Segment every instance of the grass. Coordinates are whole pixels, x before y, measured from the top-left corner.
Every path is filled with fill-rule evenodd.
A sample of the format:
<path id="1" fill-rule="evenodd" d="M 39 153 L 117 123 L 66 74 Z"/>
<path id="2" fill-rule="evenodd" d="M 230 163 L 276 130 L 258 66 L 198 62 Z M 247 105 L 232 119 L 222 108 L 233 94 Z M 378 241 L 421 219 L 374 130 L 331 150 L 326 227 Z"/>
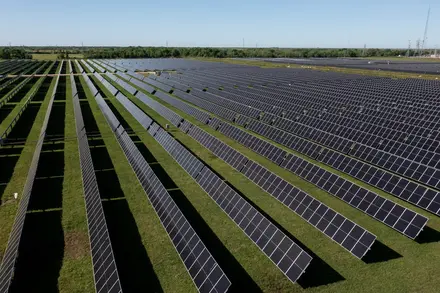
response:
<path id="1" fill-rule="evenodd" d="M 326 72 L 337 72 L 349 74 L 355 74 L 373 76 L 393 78 L 399 79 L 406 78 L 427 79 L 434 80 L 438 80 L 440 77 L 439 75 L 434 75 L 413 73 L 399 72 L 387 71 L 383 70 L 379 71 L 375 70 L 369 70 L 346 68 L 341 67 L 321 66 L 315 66 L 295 64 L 286 64 L 262 61 L 245 60 L 226 58 L 191 58 L 191 59 L 203 61 L 215 62 L 219 62 L 231 64 L 239 64 L 244 65 L 257 66 L 263 68 L 301 68 L 305 70 L 316 70 Z"/>
<path id="2" fill-rule="evenodd" d="M 43 54 L 32 54 L 32 59 L 37 60 L 58 60 L 58 54 L 50 53 L 45 53 Z M 84 58 L 84 55 L 82 54 L 69 54 L 69 58 L 72 59 L 79 59 Z"/>
<path id="3" fill-rule="evenodd" d="M 329 195 L 258 155 L 226 137 L 189 117 L 180 111 L 175 111 L 183 117 L 214 135 L 252 159 L 257 161 L 262 165 L 306 191 L 377 235 L 380 241 L 403 256 L 397 259 L 374 264 L 366 264 L 355 260 L 339 247 L 327 239 L 318 232 L 309 226 L 312 230 L 302 227 L 296 227 L 294 235 L 345 277 L 348 280 L 323 287 L 306 290 L 312 292 L 349 292 L 353 289 L 357 292 L 370 292 L 371 288 L 375 288 L 375 292 L 435 292 L 439 282 L 428 275 L 436 273 L 437 265 L 431 260 L 440 258 L 439 243 L 419 244 L 409 239 Z M 211 153 L 202 156 L 201 152 L 208 152 L 203 147 L 199 146 L 202 150 L 198 151 L 189 137 L 176 130 L 173 134 L 204 159 L 217 171 L 235 186 L 251 198 L 255 198 L 255 202 L 287 228 L 292 225 L 304 226 L 308 225 L 298 218 L 295 219 L 290 211 L 283 212 L 286 208 L 275 202 L 265 204 L 263 197 L 270 197 L 265 194 L 258 196 L 257 187 L 246 192 L 248 186 L 244 183 L 248 179 L 241 178 L 239 173 L 227 167 L 218 159 L 213 159 Z M 440 230 L 440 220 L 406 203 L 404 204 L 431 218 L 429 224 L 432 228 Z M 404 277 L 411 271 L 411 278 Z M 396 200 L 396 198 L 388 195 L 391 199 Z M 149 113 L 154 118 L 151 109 Z M 301 233 L 303 228 L 306 233 Z M 172 106 L 166 105 L 174 110 Z"/>
<path id="4" fill-rule="evenodd" d="M 67 78 L 66 87 L 66 106 L 65 129 L 64 157 L 65 161 L 63 188 L 63 202 L 62 223 L 65 245 L 63 261 L 59 278 L 59 288 L 60 292 L 94 292 L 95 288 L 94 283 L 87 222 L 85 208 L 81 170 L 79 158 L 78 143 L 76 139 L 76 125 L 73 107 L 72 90 L 70 78 Z"/>

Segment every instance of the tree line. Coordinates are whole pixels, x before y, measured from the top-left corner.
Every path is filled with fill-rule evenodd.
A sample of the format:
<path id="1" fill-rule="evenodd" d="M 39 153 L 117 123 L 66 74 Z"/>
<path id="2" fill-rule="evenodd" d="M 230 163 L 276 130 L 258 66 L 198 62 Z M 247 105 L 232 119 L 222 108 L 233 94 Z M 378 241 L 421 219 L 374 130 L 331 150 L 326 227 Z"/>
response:
<path id="1" fill-rule="evenodd" d="M 206 47 L 208 48 L 196 47 L 189 48 L 181 47 L 86 47 L 82 48 L 76 47 L 50 47 L 46 48 L 0 47 L 0 59 L 27 59 L 32 58 L 30 54 L 48 53 L 57 54 L 57 58 L 69 59 L 69 54 L 73 54 L 82 53 L 85 58 L 166 58 L 199 57 L 222 58 L 250 58 L 254 57 L 259 58 L 310 58 L 315 57 L 319 58 L 330 57 L 384 57 L 403 56 L 407 55 L 407 49 L 378 49 L 374 48 L 368 49 L 340 48 L 234 48 L 218 48 Z M 430 50 L 424 50 L 421 55 L 429 54 Z M 409 56 L 415 56 L 413 50 Z"/>
<path id="2" fill-rule="evenodd" d="M 13 47 L 3 47 L 5 48 L 0 48 L 0 59 L 31 59 L 32 57 L 25 49 Z"/>
<path id="3" fill-rule="evenodd" d="M 90 58 L 165 58 L 172 57 L 176 58 L 185 57 L 201 57 L 224 58 L 249 58 L 253 57 L 264 58 L 290 58 L 333 57 L 380 57 L 405 56 L 407 53 L 407 49 L 357 49 L 339 48 L 335 49 L 315 48 L 293 48 L 289 49 L 281 48 L 202 48 L 198 47 L 190 48 L 173 47 L 175 48 L 163 47 L 116 47 L 114 48 L 90 48 L 84 52 L 85 57 Z M 425 50 L 422 54 L 428 54 L 429 50 Z M 415 55 L 412 51 L 411 56 Z"/>

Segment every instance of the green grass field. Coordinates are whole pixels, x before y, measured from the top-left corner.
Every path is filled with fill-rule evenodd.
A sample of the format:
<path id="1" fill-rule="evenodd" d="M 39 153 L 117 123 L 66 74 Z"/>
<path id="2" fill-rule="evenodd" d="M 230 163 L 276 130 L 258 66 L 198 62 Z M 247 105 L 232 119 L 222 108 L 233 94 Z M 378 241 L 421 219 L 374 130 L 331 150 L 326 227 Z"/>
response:
<path id="1" fill-rule="evenodd" d="M 222 261 L 229 271 L 234 273 L 230 280 L 242 283 L 236 292 L 263 292 L 343 293 L 356 292 L 437 293 L 440 287 L 440 239 L 429 243 L 417 243 L 330 195 L 172 106 L 132 84 L 136 88 L 174 111 L 181 116 L 313 196 L 376 235 L 380 244 L 363 261 L 358 260 L 241 174 L 190 137 L 173 126 L 169 129 L 170 134 L 184 145 L 295 238 L 314 253 L 319 261 L 315 266 L 308 269 L 303 282 L 292 284 L 216 204 L 117 100 L 96 77 L 90 76 L 104 94 L 115 111 L 135 132 L 132 139 L 146 151 L 149 163 L 170 190 L 170 194 L 196 228 L 203 241 L 213 248 L 213 255 Z M 93 147 L 94 151 L 107 150 L 113 169 L 96 170 L 96 174 L 115 173 L 110 184 L 119 197 L 102 200 L 117 261 L 120 265 L 122 279 L 134 281 L 126 292 L 141 292 L 137 286 L 147 285 L 147 291 L 168 292 L 197 292 L 186 270 L 168 237 L 107 122 L 91 93 L 83 77 L 79 77 L 80 83 L 85 90 L 86 99 L 82 101 L 90 106 L 91 116 L 86 118 L 95 120 L 103 142 L 99 146 Z M 64 251 L 57 281 L 57 292 L 94 292 L 94 282 L 81 175 L 70 79 L 67 77 L 66 92 L 64 159 L 64 172 L 62 188 L 62 225 L 64 241 Z M 3 195 L 0 210 L 0 250 L 1 256 L 5 249 L 18 204 L 13 198 L 13 192 L 22 192 L 29 167 L 54 84 L 53 79 L 35 121 L 10 181 Z M 428 226 L 436 231 L 440 231 L 440 219 L 397 198 L 350 178 L 353 181 L 430 218 Z M 163 127 L 169 122 L 110 79 L 104 77 L 148 115 Z M 0 125 L 0 131 L 4 130 L 19 110 L 20 102 Z M 251 61 L 202 59 L 237 64 L 257 64 Z M 356 69 L 326 68 L 326 70 L 355 73 Z M 258 62 L 263 67 L 282 67 L 278 64 Z M 380 72 L 389 76 L 395 76 L 393 72 Z M 361 74 L 378 72 L 366 71 Z"/>
<path id="2" fill-rule="evenodd" d="M 58 58 L 58 54 L 50 53 L 45 53 L 41 54 L 32 54 L 32 59 L 37 60 L 57 60 Z M 69 54 L 69 58 L 74 59 L 79 59 L 84 58 L 83 54 Z"/>

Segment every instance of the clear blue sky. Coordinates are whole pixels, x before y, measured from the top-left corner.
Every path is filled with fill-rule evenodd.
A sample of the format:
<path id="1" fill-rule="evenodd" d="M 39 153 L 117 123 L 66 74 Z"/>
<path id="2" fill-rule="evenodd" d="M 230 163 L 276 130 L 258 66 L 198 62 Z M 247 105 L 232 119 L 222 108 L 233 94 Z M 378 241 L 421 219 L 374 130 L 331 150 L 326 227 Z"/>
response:
<path id="1" fill-rule="evenodd" d="M 230 0 L 211 1 L 195 0 L 189 1 L 167 0 L 160 1 L 140 0 L 122 1 L 106 0 L 41 0 L 16 0 L 2 2 L 0 24 L 0 45 L 6 45 L 10 42 L 14 45 L 80 45 L 82 41 L 86 45 L 127 46 L 131 45 L 150 46 L 164 46 L 167 40 L 170 46 L 241 46 L 244 37 L 246 47 L 268 47 L 272 46 L 285 47 L 362 47 L 366 43 L 368 48 L 377 47 L 407 47 L 409 39 L 415 47 L 417 37 L 422 39 L 428 7 L 431 4 L 431 13 L 428 36 L 428 47 L 440 46 L 440 0 L 380 0 L 357 1 L 337 0 Z"/>

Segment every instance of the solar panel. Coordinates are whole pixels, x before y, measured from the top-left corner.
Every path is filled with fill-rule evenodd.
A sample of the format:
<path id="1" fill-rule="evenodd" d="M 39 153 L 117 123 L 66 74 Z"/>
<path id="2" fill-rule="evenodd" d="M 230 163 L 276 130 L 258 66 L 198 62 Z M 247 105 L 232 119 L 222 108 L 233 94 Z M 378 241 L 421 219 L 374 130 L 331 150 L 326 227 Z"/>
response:
<path id="1" fill-rule="evenodd" d="M 28 174 L 16 215 L 8 241 L 5 253 L 4 254 L 0 268 L 0 292 L 5 292 L 9 291 L 14 275 L 16 261 L 18 256 L 20 243 L 27 211 L 38 166 L 41 150 L 43 145 L 47 127 L 52 108 L 53 103 L 58 84 L 59 76 L 57 76 L 56 80 L 46 112 L 45 118 L 43 122 L 39 138 L 36 144 L 31 164 L 30 163 Z"/>
<path id="2" fill-rule="evenodd" d="M 86 131 L 82 115 L 76 87 L 73 75 L 70 76 L 72 87 L 72 91 L 77 134 L 84 193 L 85 197 L 86 211 L 90 242 L 94 274 L 96 292 L 122 292 L 121 286 L 111 243 L 99 192 L 98 186 L 88 142 Z"/>
<path id="3" fill-rule="evenodd" d="M 335 196 L 354 207 L 364 212 L 379 221 L 387 225 L 412 239 L 416 238 L 428 221 L 428 218 L 378 195 L 347 180 L 337 175 L 323 169 L 298 157 L 289 154 L 289 158 L 284 161 L 282 166 L 306 180 L 311 182 L 322 189 Z"/>
<path id="4" fill-rule="evenodd" d="M 295 171 L 298 169 L 291 169 L 288 164 L 290 159 L 301 159 L 290 154 L 288 158 L 284 160 L 281 166 L 293 172 L 306 180 L 355 207 L 365 212 L 369 215 L 405 235 L 413 239 L 418 235 L 426 224 L 428 219 L 421 215 L 392 202 L 366 190 L 338 176 L 327 171 L 323 172 L 323 169 L 312 164 L 304 161 L 309 172 L 305 172 L 302 167 L 301 172 Z M 259 145 L 263 144 L 267 150 L 266 142 L 253 136 L 250 140 L 250 135 L 239 129 L 233 126 L 227 127 L 227 123 L 223 123 L 219 131 L 265 156 L 271 158 L 272 154 L 258 151 Z M 318 171 L 327 181 L 320 180 L 315 176 L 311 176 Z M 283 160 L 279 159 L 282 153 L 279 153 L 278 157 L 275 156 L 275 162 L 279 163 Z M 339 188 L 341 183 L 349 182 L 343 188 Z M 330 185 L 338 178 L 338 185 Z M 319 153 L 319 149 L 313 149 L 314 152 Z M 354 186 L 347 190 L 346 186 Z M 240 132 L 245 133 L 240 138 Z M 322 182 L 329 182 L 323 186 Z M 327 179 L 332 175 L 332 180 Z M 352 190 L 356 190 L 354 195 Z M 309 147 L 305 144 L 304 148 Z M 309 171 L 313 168 L 314 172 Z M 309 152 L 313 150 L 309 148 Z"/>
<path id="5" fill-rule="evenodd" d="M 312 257 L 268 220 L 251 205 L 240 196 L 208 168 L 204 167 L 200 174 L 196 179 L 197 183 L 207 192 L 218 205 L 244 232 L 261 250 L 292 282 L 296 282 L 310 264 Z"/>
<path id="6" fill-rule="evenodd" d="M 247 158 L 221 141 L 196 126 L 192 126 L 191 130 L 188 134 L 216 155 L 263 189 L 290 209 L 357 257 L 362 258 L 368 251 L 374 243 L 376 236 L 333 210 L 321 202 L 312 197 L 257 163 Z"/>
<path id="7" fill-rule="evenodd" d="M 75 63 L 79 69 L 79 73 L 84 73 L 84 70 L 78 61 L 78 60 L 73 61 L 75 62 Z"/>
<path id="8" fill-rule="evenodd" d="M 303 250 L 253 207 L 196 158 L 191 153 L 182 154 L 182 146 L 176 141 L 163 129 L 159 129 L 154 137 L 181 166 L 189 175 L 193 177 L 196 181 L 219 206 L 244 232 L 263 252 L 292 282 L 296 282 L 298 278 L 302 275 L 312 259 L 310 255 Z M 181 147 L 175 147 L 179 144 Z"/>
<path id="9" fill-rule="evenodd" d="M 375 111 L 361 106 L 362 111 L 359 111 L 357 106 L 351 106 L 358 97 L 350 97 L 349 108 L 344 100 L 343 106 L 344 116 L 328 111 L 327 107 L 322 111 L 313 107 L 322 108 L 322 104 L 315 102 L 315 106 L 305 106 L 306 110 L 301 113 L 293 111 L 299 108 L 292 100 L 310 103 L 307 99 L 279 95 L 286 92 L 273 93 L 263 88 L 250 88 L 242 89 L 229 87 L 222 91 L 215 90 L 210 87 L 208 91 L 213 92 L 223 98 L 212 100 L 210 94 L 195 92 L 200 97 L 245 115 L 253 116 L 236 104 L 245 103 L 249 106 L 255 107 L 264 112 L 262 120 L 267 123 L 273 123 L 274 127 L 260 123 L 253 122 L 254 131 L 260 134 L 270 135 L 271 131 L 276 131 L 280 128 L 297 135 L 359 158 L 368 162 L 404 176 L 436 188 L 440 187 L 440 172 L 431 167 L 438 166 L 439 155 L 435 153 L 437 143 L 426 135 L 431 127 L 422 130 L 415 122 L 420 117 L 425 117 L 424 113 L 431 109 L 420 109 L 424 114 L 414 113 L 418 118 L 412 118 L 413 124 L 409 123 L 406 116 L 402 116 L 404 122 L 393 119 L 387 123 L 383 122 L 393 115 L 400 115 L 394 109 L 396 105 L 394 96 L 393 107 L 386 110 L 394 112 L 388 117 L 381 117 L 384 106 L 380 107 L 374 104 Z M 194 72 L 189 73 L 190 78 L 186 78 L 188 71 L 179 76 L 179 81 L 188 80 L 199 82 L 200 86 L 214 80 Z M 429 211 L 437 214 L 440 208 L 440 194 L 431 202 Z M 176 77 L 168 76 L 163 82 L 171 84 Z M 405 188 L 404 197 L 410 192 L 411 185 Z M 332 95 L 331 100 L 338 100 L 342 95 Z M 290 136 L 290 140 L 302 141 L 299 137 Z M 413 194 L 413 199 L 411 203 L 415 202 L 414 198 L 420 198 L 421 194 Z M 417 127 L 417 133 L 407 135 L 406 130 L 416 131 Z M 376 184 L 376 179 L 372 178 L 369 184 Z M 357 142 L 356 148 L 350 148 L 353 142 Z M 309 146 L 317 147 L 314 143 L 308 142 Z M 427 126 L 428 121 L 424 120 L 423 127 Z M 268 137 L 278 142 L 277 137 Z M 352 125 L 362 127 L 356 130 Z M 299 82 L 296 86 L 303 86 Z M 308 88 L 309 95 L 312 88 Z M 333 108 L 339 112 L 340 108 Z M 215 81 L 220 77 L 215 76 Z M 406 122 L 406 126 L 401 125 Z"/>
<path id="10" fill-rule="evenodd" d="M 198 236 L 176 204 L 152 170 L 110 109 L 98 93 L 96 99 L 100 108 L 114 132 L 117 139 L 144 190 L 156 212 L 164 228 L 167 232 L 180 257 L 199 292 L 226 292 L 231 284 L 229 280 Z"/>
<path id="11" fill-rule="evenodd" d="M 106 72 L 106 69 L 101 66 L 94 60 L 90 60 L 88 61 L 92 63 L 91 64 L 101 72 L 104 73 Z"/>
<path id="12" fill-rule="evenodd" d="M 133 95 L 135 95 L 137 91 L 137 89 L 127 83 L 123 80 L 119 78 L 116 75 L 116 80 L 114 80 L 115 82 L 121 86 L 128 92 Z M 110 74 L 112 73 L 108 73 L 108 76 L 112 75 Z"/>
<path id="13" fill-rule="evenodd" d="M 95 69 L 90 66 L 87 61 L 86 61 L 82 59 L 81 58 L 81 63 L 84 64 L 82 65 L 86 67 L 89 73 L 94 73 L 95 71 Z"/>
<path id="14" fill-rule="evenodd" d="M 86 73 L 83 73 L 82 75 L 86 82 L 91 92 L 91 93 L 95 98 L 99 92 L 94 85 Z"/>
<path id="15" fill-rule="evenodd" d="M 214 177 L 211 178 L 224 185 L 221 191 L 224 195 L 232 196 L 236 203 L 240 202 L 240 207 L 245 207 L 247 212 L 243 215 L 246 220 L 249 215 L 248 223 L 244 228 L 240 226 L 245 233 L 278 267 L 293 283 L 302 275 L 312 259 L 310 255 L 303 250 L 247 202 L 230 187 L 226 184 L 185 148 L 160 127 L 153 125 L 150 127 L 154 129 L 154 137 L 185 171 L 198 182 L 201 187 L 215 200 L 210 186 L 201 184 L 201 177 L 207 174 L 214 174 Z M 229 207 L 233 209 L 224 209 L 227 207 L 219 205 L 234 221 L 233 213 L 239 214 L 241 210 L 233 210 L 234 205 Z M 214 190 L 216 195 L 220 195 L 220 190 Z M 136 119 L 143 119 L 140 116 Z M 252 222 L 258 219 L 261 221 Z M 262 242 L 257 242 L 260 238 Z M 253 234 L 255 239 L 251 238 Z M 243 229 L 249 227 L 248 229 Z"/>

